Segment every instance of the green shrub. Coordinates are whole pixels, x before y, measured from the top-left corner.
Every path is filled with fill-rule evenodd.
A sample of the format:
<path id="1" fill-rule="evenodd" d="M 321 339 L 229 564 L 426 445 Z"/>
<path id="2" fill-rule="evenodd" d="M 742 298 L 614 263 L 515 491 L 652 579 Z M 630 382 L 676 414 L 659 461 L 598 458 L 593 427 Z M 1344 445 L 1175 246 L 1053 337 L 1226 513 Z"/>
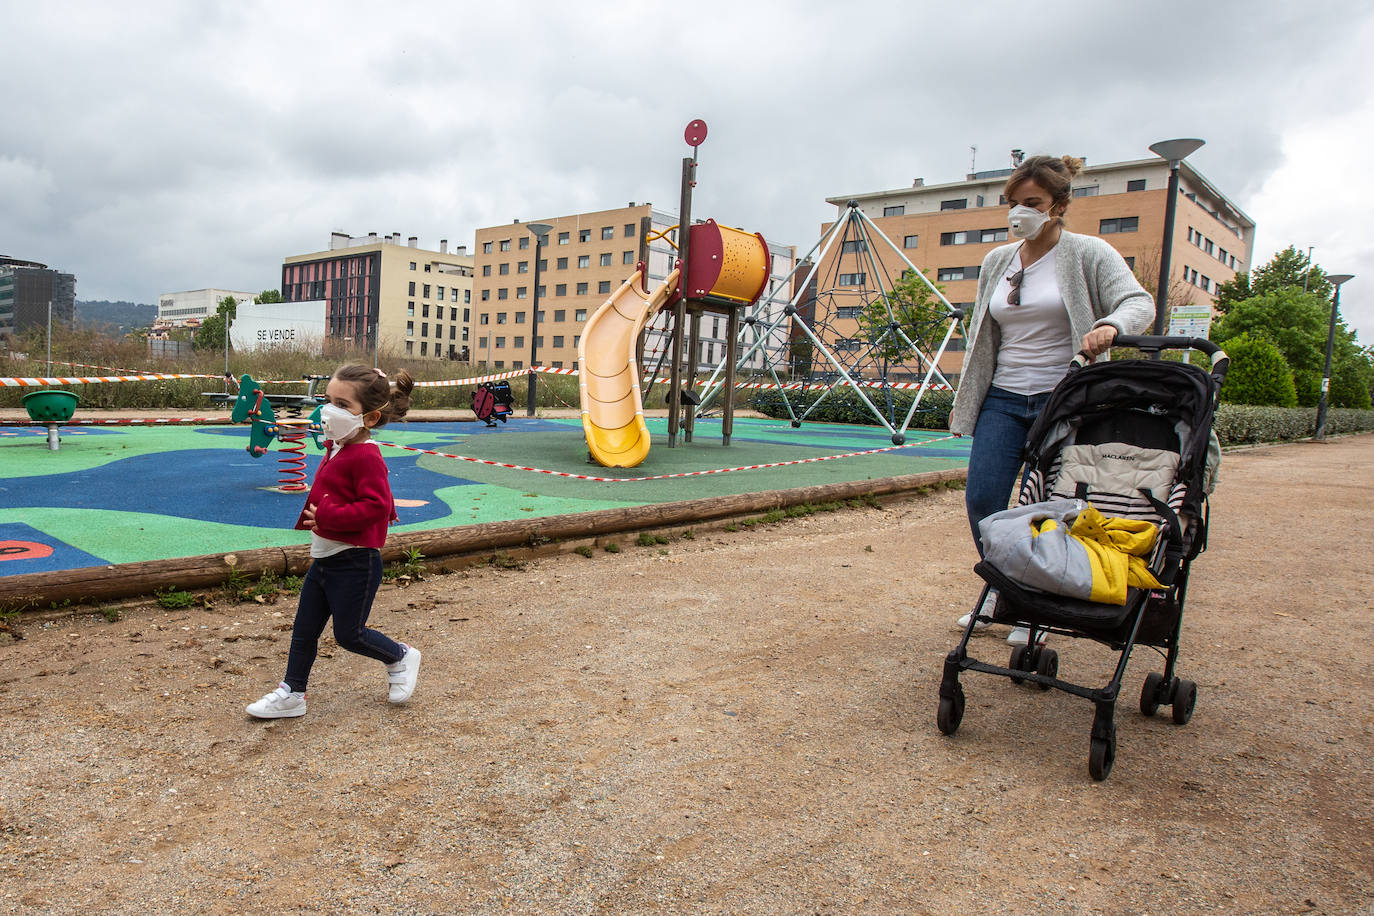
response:
<path id="1" fill-rule="evenodd" d="M 1231 361 L 1226 380 L 1221 392 L 1221 400 L 1226 403 L 1294 407 L 1298 404 L 1293 375 L 1286 361 L 1275 345 L 1266 340 L 1243 334 L 1223 342 L 1223 346 Z"/>
<path id="2" fill-rule="evenodd" d="M 1295 440 L 1310 437 L 1315 431 L 1316 412 L 1309 408 L 1286 408 L 1229 404 L 1221 404 L 1218 409 L 1214 425 L 1214 430 L 1223 446 Z M 1326 433 L 1330 435 L 1374 430 L 1374 410 L 1360 410 L 1337 408 L 1328 411 Z"/>
<path id="3" fill-rule="evenodd" d="M 801 417 L 820 399 L 821 405 L 807 417 L 808 421 L 878 426 L 878 421 L 853 388 L 845 385 L 829 391 L 787 391 L 786 398 L 796 416 Z M 910 424 L 911 428 L 932 429 L 947 429 L 949 412 L 953 402 L 953 393 L 946 391 L 927 391 L 923 396 Z M 908 389 L 865 389 L 865 396 L 899 428 L 910 410 L 916 391 Z M 768 416 L 781 419 L 790 419 L 781 391 L 762 389 L 752 395 L 749 406 Z"/>
<path id="4" fill-rule="evenodd" d="M 1297 406 L 1310 408 L 1317 407 L 1320 397 L 1321 374 L 1313 370 L 1297 370 L 1292 373 L 1297 402 Z M 1230 346 L 1228 342 L 1226 351 L 1230 352 Z M 1227 385 L 1229 388 L 1230 382 L 1228 377 Z"/>

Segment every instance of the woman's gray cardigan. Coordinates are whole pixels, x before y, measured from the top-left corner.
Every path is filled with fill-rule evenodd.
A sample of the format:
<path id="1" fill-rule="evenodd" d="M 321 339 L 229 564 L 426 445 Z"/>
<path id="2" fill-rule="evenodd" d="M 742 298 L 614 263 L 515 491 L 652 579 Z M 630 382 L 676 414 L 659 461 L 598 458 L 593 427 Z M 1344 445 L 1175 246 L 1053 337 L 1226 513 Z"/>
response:
<path id="1" fill-rule="evenodd" d="M 1148 329 L 1155 315 L 1154 302 L 1133 275 L 1120 254 L 1106 242 L 1095 237 L 1063 231 L 1057 245 L 1056 278 L 1068 312 L 1075 350 L 1089 330 L 1106 324 L 1116 327 L 1119 334 L 1140 334 Z M 969 325 L 970 337 L 951 415 L 951 431 L 963 435 L 971 435 L 996 368 L 1000 339 L 998 324 L 988 318 L 990 300 L 999 279 L 1009 268 L 1021 242 L 996 247 L 985 257 L 980 271 L 977 298 Z"/>

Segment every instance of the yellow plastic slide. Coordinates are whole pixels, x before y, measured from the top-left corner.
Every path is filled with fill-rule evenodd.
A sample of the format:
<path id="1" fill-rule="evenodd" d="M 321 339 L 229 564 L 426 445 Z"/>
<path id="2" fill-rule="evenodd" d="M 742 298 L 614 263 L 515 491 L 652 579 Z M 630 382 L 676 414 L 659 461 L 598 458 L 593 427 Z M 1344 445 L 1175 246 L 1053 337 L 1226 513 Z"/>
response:
<path id="1" fill-rule="evenodd" d="M 648 320 L 665 304 L 677 287 L 680 271 L 674 270 L 652 294 L 646 289 L 643 269 L 637 269 L 607 301 L 595 311 L 585 326 L 579 346 L 579 382 L 582 423 L 589 452 L 600 465 L 607 467 L 636 467 L 643 461 L 650 449 L 650 437 L 644 422 L 636 349 L 638 338 Z"/>

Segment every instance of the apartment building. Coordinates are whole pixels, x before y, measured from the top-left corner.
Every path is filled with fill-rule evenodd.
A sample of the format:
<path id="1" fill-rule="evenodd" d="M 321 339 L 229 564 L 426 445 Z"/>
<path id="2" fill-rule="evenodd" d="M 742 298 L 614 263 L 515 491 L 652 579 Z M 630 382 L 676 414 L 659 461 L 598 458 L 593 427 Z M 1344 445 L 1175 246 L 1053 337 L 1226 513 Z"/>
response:
<path id="1" fill-rule="evenodd" d="M 827 197 L 841 215 L 852 200 L 957 307 L 969 307 L 975 298 L 981 262 L 990 249 L 1009 240 L 1003 188 L 1011 168 L 971 174 L 961 181 L 928 186 L 919 178 L 909 188 Z M 1066 215 L 1066 229 L 1107 240 L 1151 288 L 1157 281 L 1163 240 L 1169 170 L 1167 161 L 1153 158 L 1085 167 L 1073 183 L 1073 199 Z M 1186 160 L 1180 168 L 1179 197 L 1171 246 L 1172 304 L 1213 302 L 1217 286 L 1251 267 L 1256 223 Z M 858 323 L 844 309 L 855 310 L 844 294 L 872 286 L 873 262 L 881 274 L 898 277 L 906 265 L 884 244 L 873 246 L 871 261 L 859 238 L 835 243 L 818 270 L 817 321 L 829 322 L 841 338 L 858 333 Z M 957 349 L 941 360 L 941 371 L 957 374 L 963 355 Z"/>
<path id="2" fill-rule="evenodd" d="M 414 235 L 403 241 L 400 233 L 354 237 L 342 232 L 332 232 L 328 250 L 286 257 L 282 266 L 281 292 L 286 302 L 325 300 L 327 339 L 365 350 L 375 347 L 421 359 L 467 359 L 470 346 L 472 290 L 474 258 L 462 244 L 449 251 L 447 240 L 440 240 L 438 250 L 422 249 Z"/>
<path id="3" fill-rule="evenodd" d="M 38 262 L 0 255 L 0 340 L 7 340 L 18 334 L 33 328 L 46 328 L 50 316 L 54 323 L 71 325 L 75 315 L 75 278 L 73 274 L 63 273 Z"/>
<path id="4" fill-rule="evenodd" d="M 676 215 L 633 202 L 622 208 L 534 220 L 551 226 L 540 263 L 538 340 L 535 346 L 537 363 L 557 368 L 575 366 L 583 326 L 592 313 L 630 276 L 638 262 L 645 262 L 649 287 L 663 283 L 676 261 L 676 230 L 650 241 L 650 237 L 676 226 Z M 524 222 L 516 222 L 476 230 L 472 359 L 495 369 L 519 369 L 531 364 L 535 238 Z M 709 372 L 725 355 L 725 315 L 704 317 L 696 366 Z M 646 368 L 652 369 L 669 344 L 672 317 L 665 310 L 647 326 L 644 349 Z M 768 292 L 778 289 L 795 264 L 795 248 L 770 242 L 773 263 Z M 778 328 L 773 349 L 761 348 L 748 362 L 757 369 L 784 350 L 788 329 Z M 787 294 L 778 292 L 777 301 L 755 310 L 761 320 L 770 321 L 786 307 Z"/>

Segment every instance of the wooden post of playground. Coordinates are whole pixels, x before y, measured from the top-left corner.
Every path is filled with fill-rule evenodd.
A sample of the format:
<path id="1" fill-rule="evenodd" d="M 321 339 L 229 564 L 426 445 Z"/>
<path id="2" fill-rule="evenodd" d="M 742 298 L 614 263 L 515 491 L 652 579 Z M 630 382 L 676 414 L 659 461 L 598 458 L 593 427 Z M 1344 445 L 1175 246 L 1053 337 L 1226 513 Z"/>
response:
<path id="1" fill-rule="evenodd" d="M 674 307 L 671 365 L 668 398 L 668 447 L 675 447 L 679 426 L 679 415 L 682 403 L 681 388 L 684 325 L 686 320 L 686 296 L 679 296 Z M 692 189 L 695 182 L 696 161 L 694 148 L 693 156 L 683 158 L 677 257 L 682 265 L 682 277 L 686 278 L 686 269 L 689 257 Z"/>

